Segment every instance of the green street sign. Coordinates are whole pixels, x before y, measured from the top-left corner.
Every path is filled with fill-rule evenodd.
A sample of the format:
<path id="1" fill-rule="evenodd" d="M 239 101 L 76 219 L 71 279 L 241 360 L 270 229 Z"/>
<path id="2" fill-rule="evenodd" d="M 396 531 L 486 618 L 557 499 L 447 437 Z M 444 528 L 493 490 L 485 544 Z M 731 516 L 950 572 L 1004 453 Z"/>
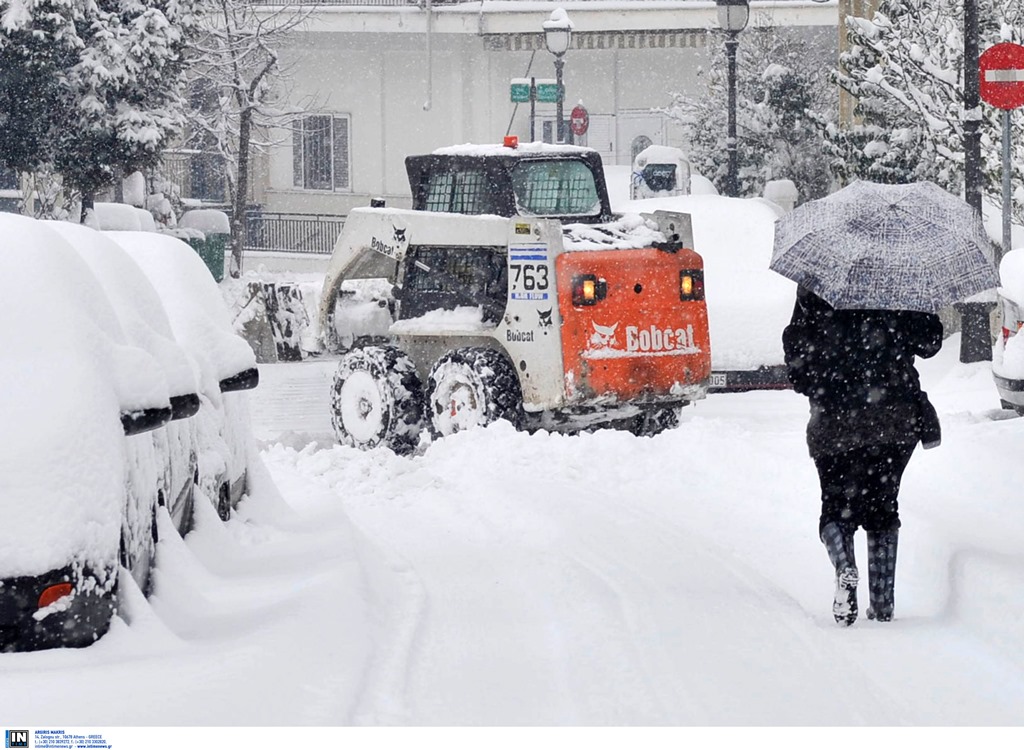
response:
<path id="1" fill-rule="evenodd" d="M 536 86 L 536 101 L 544 103 L 557 103 L 559 99 L 558 83 L 540 83 L 538 82 Z"/>
<path id="2" fill-rule="evenodd" d="M 545 103 L 556 103 L 558 99 L 558 87 L 556 81 L 548 79 L 532 79 L 535 86 L 535 96 L 534 101 Z M 517 78 L 511 80 L 510 95 L 512 103 L 526 103 L 531 101 L 530 94 L 531 78 Z"/>
<path id="3" fill-rule="evenodd" d="M 530 101 L 530 86 L 529 82 L 524 83 L 516 82 L 512 82 L 511 87 L 511 103 L 525 103 Z"/>

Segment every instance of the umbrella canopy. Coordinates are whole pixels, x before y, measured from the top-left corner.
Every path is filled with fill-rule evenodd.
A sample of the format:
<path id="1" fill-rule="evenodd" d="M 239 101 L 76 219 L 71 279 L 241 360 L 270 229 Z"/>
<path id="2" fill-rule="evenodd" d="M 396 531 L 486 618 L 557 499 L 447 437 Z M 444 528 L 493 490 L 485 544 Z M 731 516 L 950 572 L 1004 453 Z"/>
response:
<path id="1" fill-rule="evenodd" d="M 968 203 L 929 182 L 895 185 L 858 181 L 827 197 L 805 203 L 776 222 L 774 248 L 770 268 L 822 297 L 837 309 L 882 309 L 933 312 L 998 285 L 998 277 L 992 261 L 992 246 L 980 218 Z"/>

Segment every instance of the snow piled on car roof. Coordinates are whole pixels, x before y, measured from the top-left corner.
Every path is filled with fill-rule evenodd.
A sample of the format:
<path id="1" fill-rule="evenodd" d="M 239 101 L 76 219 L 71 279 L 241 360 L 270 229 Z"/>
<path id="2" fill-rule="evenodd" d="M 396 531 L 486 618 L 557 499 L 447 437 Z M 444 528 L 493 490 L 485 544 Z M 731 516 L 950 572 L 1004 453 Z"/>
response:
<path id="1" fill-rule="evenodd" d="M 4 237 L 4 252 L 0 254 L 0 276 L 5 280 L 5 323 L 0 328 L 0 422 L 5 426 L 0 436 L 0 570 L 4 577 L 44 573 L 76 559 L 96 569 L 115 564 L 124 491 L 124 436 L 120 420 L 122 408 L 167 405 L 166 385 L 155 362 L 140 350 L 125 346 L 123 332 L 97 281 L 69 244 L 40 221 L 10 214 L 0 214 L 0 230 Z"/>
<path id="2" fill-rule="evenodd" d="M 175 340 L 171 325 L 157 291 L 143 272 L 122 247 L 102 233 L 86 226 L 58 221 L 44 222 L 71 243 L 99 281 L 119 318 L 123 329 L 130 342 L 149 352 L 160 364 L 168 381 L 169 394 L 173 396 L 196 393 L 197 388 L 197 373 L 195 364 Z"/>
<path id="3" fill-rule="evenodd" d="M 159 292 L 177 340 L 200 365 L 204 377 L 213 377 L 219 381 L 256 366 L 255 355 L 246 341 L 234 333 L 219 287 L 200 257 L 186 242 L 166 234 L 147 232 L 114 232 L 105 233 L 125 249 L 146 274 Z M 216 391 L 218 386 L 205 382 L 203 390 Z"/>

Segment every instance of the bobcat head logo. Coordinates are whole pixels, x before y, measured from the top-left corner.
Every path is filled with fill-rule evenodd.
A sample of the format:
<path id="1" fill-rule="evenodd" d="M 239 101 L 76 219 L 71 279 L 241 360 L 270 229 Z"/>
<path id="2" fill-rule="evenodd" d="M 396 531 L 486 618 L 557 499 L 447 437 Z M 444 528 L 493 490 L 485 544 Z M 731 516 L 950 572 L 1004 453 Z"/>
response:
<path id="1" fill-rule="evenodd" d="M 404 228 L 400 229 L 396 226 L 393 225 L 394 229 L 394 240 L 401 243 L 406 241 L 406 229 Z"/>
<path id="2" fill-rule="evenodd" d="M 545 311 L 538 310 L 539 322 L 540 326 L 546 328 L 552 326 L 552 309 L 550 308 Z"/>
<path id="3" fill-rule="evenodd" d="M 615 343 L 614 339 L 618 325 L 618 322 L 611 326 L 602 326 L 592 321 L 592 326 L 595 332 L 591 335 L 590 342 L 592 347 L 597 348 L 612 347 Z"/>

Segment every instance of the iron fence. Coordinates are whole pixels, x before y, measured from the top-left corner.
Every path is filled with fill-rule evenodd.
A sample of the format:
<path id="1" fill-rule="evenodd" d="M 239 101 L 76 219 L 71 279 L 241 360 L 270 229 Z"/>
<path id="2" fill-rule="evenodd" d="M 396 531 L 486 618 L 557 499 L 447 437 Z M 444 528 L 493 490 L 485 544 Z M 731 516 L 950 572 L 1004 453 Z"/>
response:
<path id="1" fill-rule="evenodd" d="M 246 236 L 245 251 L 272 251 L 319 254 L 330 255 L 344 223 L 344 217 L 306 214 L 266 213 L 259 211 L 253 211 L 246 214 Z"/>

